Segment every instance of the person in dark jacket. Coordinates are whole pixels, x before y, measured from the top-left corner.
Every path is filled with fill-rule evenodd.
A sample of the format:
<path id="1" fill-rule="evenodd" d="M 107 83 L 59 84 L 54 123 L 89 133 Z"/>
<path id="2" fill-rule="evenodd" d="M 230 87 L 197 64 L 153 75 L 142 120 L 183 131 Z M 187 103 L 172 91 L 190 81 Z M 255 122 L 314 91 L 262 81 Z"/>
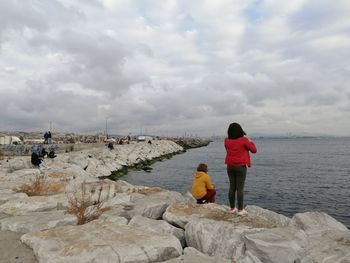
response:
<path id="1" fill-rule="evenodd" d="M 257 151 L 255 144 L 247 137 L 245 136 L 246 134 L 238 123 L 231 123 L 228 129 L 228 137 L 224 141 L 226 152 L 225 164 L 227 165 L 227 173 L 229 178 L 230 184 L 229 192 L 228 196 L 231 209 L 230 210 L 231 213 L 236 213 L 239 215 L 243 215 L 248 213 L 244 209 L 243 203 L 244 199 L 244 187 L 247 171 L 247 167 L 251 167 L 251 164 L 249 152 L 256 153 Z M 236 199 L 237 194 L 237 209 L 235 203 Z"/>
<path id="2" fill-rule="evenodd" d="M 42 152 L 40 145 L 36 145 L 32 146 L 31 162 L 34 166 L 38 166 L 40 170 L 41 169 L 49 169 L 49 167 L 47 167 L 45 163 L 40 155 L 41 155 L 41 150 Z"/>

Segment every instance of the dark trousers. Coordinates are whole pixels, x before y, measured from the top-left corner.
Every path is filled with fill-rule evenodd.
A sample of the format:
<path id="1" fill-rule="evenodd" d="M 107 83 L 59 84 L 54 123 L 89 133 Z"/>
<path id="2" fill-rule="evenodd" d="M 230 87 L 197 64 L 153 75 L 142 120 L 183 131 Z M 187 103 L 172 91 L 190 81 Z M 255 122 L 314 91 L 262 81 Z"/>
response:
<path id="1" fill-rule="evenodd" d="M 214 189 L 207 189 L 207 194 L 203 197 L 199 199 L 197 199 L 197 204 L 208 203 L 214 203 L 215 201 L 216 190 Z"/>
<path id="2" fill-rule="evenodd" d="M 230 206 L 231 208 L 235 208 L 235 197 L 237 193 L 237 204 L 238 210 L 242 210 L 243 208 L 244 194 L 244 187 L 246 176 L 247 171 L 247 167 L 245 166 L 227 166 L 227 173 L 229 178 L 230 184 L 229 192 L 228 194 Z"/>

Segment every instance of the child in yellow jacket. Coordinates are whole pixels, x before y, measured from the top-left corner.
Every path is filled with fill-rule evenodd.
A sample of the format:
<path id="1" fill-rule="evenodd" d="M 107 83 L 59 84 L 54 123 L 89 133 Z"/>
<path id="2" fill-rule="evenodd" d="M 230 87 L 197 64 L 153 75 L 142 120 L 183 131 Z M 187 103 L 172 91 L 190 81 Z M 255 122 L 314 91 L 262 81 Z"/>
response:
<path id="1" fill-rule="evenodd" d="M 197 168 L 197 172 L 194 175 L 194 177 L 192 187 L 192 194 L 197 201 L 198 204 L 207 203 L 213 203 L 215 202 L 215 198 L 216 192 L 212 183 L 209 175 L 207 174 L 208 170 L 208 166 L 204 163 L 200 163 Z"/>

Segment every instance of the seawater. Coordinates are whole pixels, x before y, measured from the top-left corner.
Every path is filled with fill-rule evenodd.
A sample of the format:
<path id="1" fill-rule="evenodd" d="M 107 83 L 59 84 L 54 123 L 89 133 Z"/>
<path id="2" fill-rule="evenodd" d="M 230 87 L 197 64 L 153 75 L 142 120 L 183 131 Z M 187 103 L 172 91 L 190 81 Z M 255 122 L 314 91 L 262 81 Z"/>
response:
<path id="1" fill-rule="evenodd" d="M 282 139 L 259 138 L 254 140 L 258 150 L 257 154 L 251 154 L 252 166 L 248 171 L 245 187 L 245 205 L 256 205 L 291 217 L 296 213 L 308 211 L 322 211 L 332 216 L 350 228 L 350 138 L 304 138 Z M 198 163 L 203 162 L 208 164 L 210 175 L 217 191 L 217 203 L 228 205 L 228 193 L 229 183 L 224 163 L 225 153 L 223 140 L 215 140 L 205 147 L 189 150 L 185 153 L 173 156 L 170 160 L 155 163 L 151 172 L 137 171 L 131 171 L 123 179 L 133 184 L 151 186 L 157 186 L 182 193 L 191 191 L 192 177 Z"/>

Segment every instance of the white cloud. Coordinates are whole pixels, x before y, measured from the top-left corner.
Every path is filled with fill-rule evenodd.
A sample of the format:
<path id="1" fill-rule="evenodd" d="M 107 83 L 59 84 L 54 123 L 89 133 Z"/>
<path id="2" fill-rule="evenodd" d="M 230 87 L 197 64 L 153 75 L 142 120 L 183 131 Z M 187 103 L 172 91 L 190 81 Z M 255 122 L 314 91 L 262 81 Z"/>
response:
<path id="1" fill-rule="evenodd" d="M 349 134 L 350 128 L 346 121 L 350 110 L 349 66 L 346 58 L 350 55 L 349 47 L 350 3 L 344 0 L 332 3 L 325 0 L 300 0 L 288 2 L 275 0 L 247 1 L 230 0 L 214 1 L 180 1 L 170 0 L 160 1 L 75 0 L 55 0 L 43 2 L 0 1 L 0 102 L 2 106 L 0 130 L 40 130 L 47 126 L 48 120 L 54 121 L 56 129 L 89 132 L 102 131 L 108 116 L 109 129 L 116 133 L 139 132 L 140 128 L 171 134 L 181 134 L 185 131 L 195 134 L 208 135 L 224 133 L 229 122 L 238 121 L 251 132 L 268 132 L 270 128 L 275 132 L 309 132 L 322 130 L 336 134 Z M 333 129 L 325 129 L 326 123 Z"/>

